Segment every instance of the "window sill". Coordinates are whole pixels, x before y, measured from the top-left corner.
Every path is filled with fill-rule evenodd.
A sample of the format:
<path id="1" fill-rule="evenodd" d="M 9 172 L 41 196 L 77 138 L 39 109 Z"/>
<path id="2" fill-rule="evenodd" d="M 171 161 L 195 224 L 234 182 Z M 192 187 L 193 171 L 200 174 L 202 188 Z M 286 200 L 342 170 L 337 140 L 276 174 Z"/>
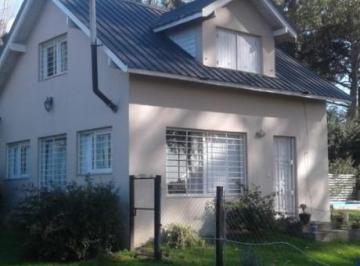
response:
<path id="1" fill-rule="evenodd" d="M 101 172 L 96 172 L 84 174 L 80 173 L 78 173 L 79 178 L 80 177 L 93 177 L 108 176 L 112 175 L 114 173 L 111 171 L 105 171 Z"/>
<path id="2" fill-rule="evenodd" d="M 65 72 L 51 76 L 52 77 L 43 78 L 42 80 L 40 77 L 39 81 L 42 82 L 48 81 L 54 79 L 58 77 L 63 76 L 68 74 L 68 71 Z"/>
<path id="3" fill-rule="evenodd" d="M 5 178 L 2 180 L 6 182 L 19 181 L 23 181 L 32 179 L 29 177 L 31 176 L 25 176 L 23 177 L 17 177 L 9 178 Z"/>
<path id="4" fill-rule="evenodd" d="M 190 198 L 209 199 L 213 199 L 216 198 L 216 194 L 168 194 L 167 192 L 166 197 L 169 198 L 185 198 L 183 199 Z M 230 194 L 226 195 L 226 192 L 224 196 L 226 198 L 232 199 L 230 198 L 235 198 L 239 197 L 240 194 Z"/>

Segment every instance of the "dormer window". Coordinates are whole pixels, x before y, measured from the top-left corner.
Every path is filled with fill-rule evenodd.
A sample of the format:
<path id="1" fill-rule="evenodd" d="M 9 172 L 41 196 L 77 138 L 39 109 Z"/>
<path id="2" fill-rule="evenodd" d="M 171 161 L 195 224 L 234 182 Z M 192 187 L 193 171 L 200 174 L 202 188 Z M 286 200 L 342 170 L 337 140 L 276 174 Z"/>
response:
<path id="1" fill-rule="evenodd" d="M 234 31 L 221 29 L 217 29 L 217 66 L 221 68 L 225 68 L 254 73 L 262 73 L 262 48 L 261 41 L 260 37 L 250 35 L 241 33 Z"/>
<path id="2" fill-rule="evenodd" d="M 63 74 L 67 71 L 68 67 L 68 51 L 66 35 L 62 35 L 62 36 L 55 38 L 40 45 L 40 80 L 44 80 L 55 76 Z"/>

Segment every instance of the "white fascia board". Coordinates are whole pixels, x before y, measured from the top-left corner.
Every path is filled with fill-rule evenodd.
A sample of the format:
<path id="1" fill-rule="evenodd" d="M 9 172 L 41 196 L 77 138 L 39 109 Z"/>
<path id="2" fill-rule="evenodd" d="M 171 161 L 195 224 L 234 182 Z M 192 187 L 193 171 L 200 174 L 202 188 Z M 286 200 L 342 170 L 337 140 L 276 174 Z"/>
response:
<path id="1" fill-rule="evenodd" d="M 15 25 L 13 25 L 13 29 L 11 30 L 11 34 L 6 44 L 2 54 L 1 53 L 0 62 L 0 69 L 6 61 L 6 60 L 8 53 L 12 51 L 11 47 L 14 43 L 14 40 L 16 36 L 17 36 L 21 26 L 24 22 L 24 20 L 31 6 L 35 0 L 27 0 L 29 1 L 25 1 L 23 10 L 21 11 L 22 13 L 18 20 L 19 21 L 15 21 Z"/>
<path id="2" fill-rule="evenodd" d="M 201 12 L 199 12 L 187 17 L 185 17 L 183 18 L 175 21 L 158 27 L 153 29 L 153 30 L 155 33 L 163 31 L 167 29 L 172 28 L 179 25 L 186 23 L 199 18 L 203 18 L 203 13 Z"/>
<path id="3" fill-rule="evenodd" d="M 284 19 L 283 15 L 279 13 L 279 11 L 275 8 L 274 7 L 269 1 L 270 0 L 262 0 L 267 8 L 269 9 L 278 20 L 283 26 L 286 30 L 287 29 L 289 34 L 296 39 L 297 38 L 297 34 L 296 30 L 294 30 L 292 26 Z"/>
<path id="4" fill-rule="evenodd" d="M 289 29 L 285 27 L 286 28 L 283 28 L 273 31 L 273 37 L 276 37 L 284 35 L 289 34 Z"/>
<path id="5" fill-rule="evenodd" d="M 211 15 L 216 9 L 221 8 L 225 6 L 233 0 L 218 0 L 207 6 L 202 10 L 204 17 L 207 17 Z"/>
<path id="6" fill-rule="evenodd" d="M 256 92 L 268 93 L 268 94 L 288 96 L 297 97 L 308 99 L 324 101 L 331 101 L 342 102 L 346 103 L 351 102 L 341 99 L 333 98 L 321 96 L 309 95 L 298 93 L 262 88 L 257 88 L 245 85 L 243 85 L 227 82 L 223 82 L 211 80 L 206 80 L 190 77 L 179 75 L 152 71 L 137 69 L 129 69 L 128 73 L 154 77 L 158 77 L 178 80 L 203 84 L 218 86 L 231 88 L 238 89 L 242 89 L 247 91 Z"/>
<path id="7" fill-rule="evenodd" d="M 10 50 L 14 52 L 21 53 L 25 53 L 27 49 L 26 50 L 26 45 L 15 43 L 11 43 L 9 47 Z"/>
<path id="8" fill-rule="evenodd" d="M 81 30 L 82 30 L 87 37 L 90 38 L 90 30 L 72 13 L 58 0 L 52 0 L 55 5 L 62 11 L 63 11 L 68 18 L 69 19 Z M 109 48 L 104 45 L 103 46 L 104 52 L 106 53 L 108 57 L 110 57 L 113 62 L 117 65 L 117 67 L 124 72 L 128 72 L 128 66 L 119 59 Z M 101 40 L 98 39 L 98 43 L 101 43 Z"/>
<path id="9" fill-rule="evenodd" d="M 160 32 L 174 27 L 191 21 L 200 18 L 205 18 L 211 15 L 215 10 L 224 6 L 234 0 L 218 0 L 209 5 L 202 9 L 202 11 L 180 19 L 169 23 L 158 27 L 153 29 L 154 32 Z"/>

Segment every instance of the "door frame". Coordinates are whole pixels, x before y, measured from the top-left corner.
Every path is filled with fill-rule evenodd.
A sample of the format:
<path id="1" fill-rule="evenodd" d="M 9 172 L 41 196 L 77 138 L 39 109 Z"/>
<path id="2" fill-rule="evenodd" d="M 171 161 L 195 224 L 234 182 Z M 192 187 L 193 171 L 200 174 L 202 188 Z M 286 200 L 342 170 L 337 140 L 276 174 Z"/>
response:
<path id="1" fill-rule="evenodd" d="M 273 138 L 273 156 L 274 154 L 275 144 L 275 139 L 278 138 L 284 138 L 291 139 L 292 141 L 292 153 L 294 162 L 293 167 L 293 173 L 294 193 L 294 208 L 295 208 L 294 212 L 295 218 L 298 217 L 299 212 L 298 203 L 298 176 L 297 171 L 298 167 L 297 154 L 297 140 L 296 136 L 286 135 L 274 135 Z M 275 167 L 276 161 L 274 156 L 273 161 L 274 184 L 274 188 L 276 188 L 276 171 Z"/>

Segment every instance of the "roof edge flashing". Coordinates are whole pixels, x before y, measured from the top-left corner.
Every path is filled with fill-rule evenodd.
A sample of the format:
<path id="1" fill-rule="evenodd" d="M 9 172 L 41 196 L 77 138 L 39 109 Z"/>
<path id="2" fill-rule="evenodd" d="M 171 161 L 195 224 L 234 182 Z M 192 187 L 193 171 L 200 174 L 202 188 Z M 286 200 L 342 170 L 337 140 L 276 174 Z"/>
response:
<path id="1" fill-rule="evenodd" d="M 241 89 L 252 92 L 268 93 L 269 94 L 286 96 L 299 98 L 311 100 L 330 101 L 345 103 L 349 103 L 352 101 L 343 99 L 323 96 L 317 95 L 301 92 L 297 93 L 295 92 L 283 91 L 265 88 L 258 88 L 245 85 L 226 82 L 222 82 L 218 81 L 191 77 L 187 77 L 175 74 L 171 74 L 139 69 L 129 69 L 128 72 L 130 74 L 134 74 L 147 76 L 154 77 L 166 78 L 171 79 L 197 83 L 217 86 L 221 86 L 236 89 Z"/>

